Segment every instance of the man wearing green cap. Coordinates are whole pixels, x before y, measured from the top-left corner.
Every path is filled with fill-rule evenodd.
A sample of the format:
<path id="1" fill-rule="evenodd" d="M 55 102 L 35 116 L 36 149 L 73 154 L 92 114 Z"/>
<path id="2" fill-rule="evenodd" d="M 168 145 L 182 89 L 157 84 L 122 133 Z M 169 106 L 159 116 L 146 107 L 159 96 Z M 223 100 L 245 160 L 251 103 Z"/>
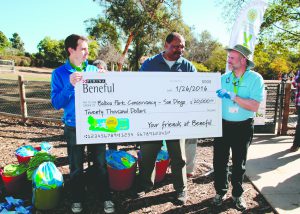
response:
<path id="1" fill-rule="evenodd" d="M 254 64 L 249 58 L 251 51 L 247 48 L 241 45 L 236 45 L 232 48 L 227 48 L 228 53 L 228 57 L 227 61 L 230 72 L 223 74 L 221 78 L 221 84 L 222 88 L 217 91 L 217 95 L 222 99 L 222 121 L 223 133 L 222 137 L 214 139 L 214 155 L 213 159 L 214 171 L 214 185 L 216 192 L 213 202 L 216 206 L 220 206 L 225 198 L 228 190 L 228 164 L 231 148 L 232 156 L 232 169 L 231 182 L 233 187 L 232 190 L 232 198 L 237 209 L 242 210 L 247 209 L 246 204 L 242 196 L 243 192 L 242 184 L 244 175 L 248 148 L 252 140 L 254 127 L 253 124 L 253 118 L 256 111 L 258 110 L 260 103 L 263 99 L 264 82 L 262 76 L 256 72 L 249 69 L 255 66 Z"/>

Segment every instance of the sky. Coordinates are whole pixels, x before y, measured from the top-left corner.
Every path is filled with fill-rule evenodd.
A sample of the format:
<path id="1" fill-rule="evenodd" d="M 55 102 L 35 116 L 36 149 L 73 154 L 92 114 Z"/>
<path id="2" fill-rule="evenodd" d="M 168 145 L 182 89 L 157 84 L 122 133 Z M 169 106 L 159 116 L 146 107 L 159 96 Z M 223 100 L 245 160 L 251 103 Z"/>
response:
<path id="1" fill-rule="evenodd" d="M 37 47 L 38 43 L 48 35 L 51 39 L 59 40 L 64 39 L 69 35 L 73 33 L 87 36 L 86 27 L 84 21 L 91 18 L 95 18 L 103 12 L 98 3 L 91 0 L 6 0 L 1 0 L 0 26 L 0 30 L 4 33 L 7 38 L 11 38 L 13 33 L 18 33 L 25 45 L 25 49 L 27 52 L 34 53 L 38 52 Z M 182 13 L 184 22 L 188 25 L 194 28 L 194 33 L 199 34 L 205 30 L 209 31 L 214 39 L 218 40 L 220 42 L 225 46 L 229 44 L 230 31 L 229 33 L 227 27 L 222 21 L 221 12 L 221 8 L 216 6 L 215 0 L 182 0 Z"/>

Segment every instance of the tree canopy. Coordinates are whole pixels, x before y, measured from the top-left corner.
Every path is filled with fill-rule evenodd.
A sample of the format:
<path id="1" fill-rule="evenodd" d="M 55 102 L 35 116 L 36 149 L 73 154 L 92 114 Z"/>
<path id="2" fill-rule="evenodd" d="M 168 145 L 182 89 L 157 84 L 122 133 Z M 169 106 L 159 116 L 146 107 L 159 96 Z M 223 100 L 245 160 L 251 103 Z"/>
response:
<path id="1" fill-rule="evenodd" d="M 44 39 L 40 41 L 38 45 L 38 49 L 39 53 L 38 52 L 38 57 L 44 60 L 44 65 L 47 66 L 51 67 L 60 65 L 62 63 L 65 61 L 64 44 L 64 40 L 58 40 L 52 39 L 49 37 L 45 37 Z"/>
<path id="2" fill-rule="evenodd" d="M 9 41 L 2 31 L 0 31 L 0 50 L 6 47 L 9 47 L 10 46 L 10 42 Z"/>
<path id="3" fill-rule="evenodd" d="M 189 50 L 189 58 L 194 61 L 198 62 L 203 63 L 211 56 L 212 52 L 217 46 L 221 46 L 221 44 L 216 41 L 208 31 L 202 31 L 199 36 L 194 37 L 191 43 Z"/>
<path id="4" fill-rule="evenodd" d="M 270 35 L 275 39 L 284 44 L 291 46 L 300 42 L 300 0 L 273 0 L 266 11 L 264 18 L 264 21 L 261 27 L 264 35 L 269 37 L 270 40 Z"/>
<path id="5" fill-rule="evenodd" d="M 266 79 L 276 79 L 280 74 L 284 73 L 295 72 L 300 66 L 299 58 L 300 56 L 300 50 L 298 46 L 298 51 L 293 51 L 284 45 L 280 45 L 276 43 L 264 43 L 260 42 L 260 43 L 256 45 L 254 58 L 255 66 L 256 70 L 260 72 Z"/>
<path id="6" fill-rule="evenodd" d="M 162 0 L 158 1 L 146 0 L 92 0 L 99 3 L 99 5 L 105 9 L 105 17 L 97 20 L 93 20 L 89 23 L 91 24 L 87 29 L 90 34 L 96 36 L 96 39 L 105 38 L 110 38 L 113 45 L 117 47 L 118 42 L 116 42 L 116 32 L 125 37 L 125 46 L 119 61 L 118 64 L 118 70 L 120 70 L 124 61 L 125 56 L 129 49 L 129 47 L 134 40 L 134 47 L 136 50 L 130 53 L 136 53 L 134 59 L 138 60 L 143 54 L 144 50 L 143 46 L 147 45 L 148 40 L 144 41 L 147 37 L 157 42 L 157 38 L 161 35 L 171 30 L 178 29 L 178 26 L 182 26 L 181 13 L 181 0 Z M 97 28 L 97 26 L 104 26 L 104 32 L 100 33 L 101 28 Z M 111 27 L 115 25 L 115 28 Z M 184 30 L 187 28 L 181 28 Z"/>
<path id="7" fill-rule="evenodd" d="M 12 47 L 13 48 L 14 48 L 22 52 L 25 52 L 24 43 L 21 39 L 21 38 L 18 33 L 13 33 L 12 38 L 9 39 L 11 43 Z"/>

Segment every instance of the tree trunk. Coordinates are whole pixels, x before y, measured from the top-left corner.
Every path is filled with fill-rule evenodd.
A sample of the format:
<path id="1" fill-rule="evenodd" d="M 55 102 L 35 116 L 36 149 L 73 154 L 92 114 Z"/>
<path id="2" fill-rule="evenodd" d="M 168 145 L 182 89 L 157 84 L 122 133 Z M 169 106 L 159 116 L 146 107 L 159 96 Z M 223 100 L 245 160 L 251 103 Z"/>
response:
<path id="1" fill-rule="evenodd" d="M 118 66 L 118 71 L 121 71 L 122 69 L 122 65 L 123 65 L 126 53 L 128 52 L 129 46 L 130 45 L 132 41 L 134 36 L 133 32 L 131 32 L 128 38 L 123 52 L 117 64 Z"/>
<path id="2" fill-rule="evenodd" d="M 115 63 L 111 62 L 111 71 L 114 71 L 114 64 Z"/>

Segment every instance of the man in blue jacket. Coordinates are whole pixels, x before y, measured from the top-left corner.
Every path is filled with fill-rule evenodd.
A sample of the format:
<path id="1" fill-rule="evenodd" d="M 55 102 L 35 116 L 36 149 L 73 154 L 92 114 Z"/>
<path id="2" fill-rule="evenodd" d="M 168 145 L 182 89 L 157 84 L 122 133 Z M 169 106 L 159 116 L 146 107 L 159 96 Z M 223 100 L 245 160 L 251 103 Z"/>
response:
<path id="1" fill-rule="evenodd" d="M 65 39 L 65 51 L 67 52 L 68 56 L 66 63 L 54 70 L 52 74 L 51 85 L 51 101 L 54 108 L 58 110 L 60 109 L 64 109 L 63 121 L 65 125 L 64 129 L 64 133 L 67 143 L 67 149 L 70 168 L 70 187 L 72 200 L 72 204 L 71 208 L 73 213 L 79 213 L 83 211 L 82 203 L 84 199 L 84 192 L 85 186 L 83 174 L 84 150 L 85 146 L 76 144 L 75 102 L 75 96 L 74 85 L 82 80 L 82 72 L 98 72 L 97 67 L 88 64 L 87 57 L 88 59 L 88 42 L 86 38 L 78 35 L 72 34 Z M 112 203 L 108 182 L 108 177 L 106 167 L 105 153 L 106 149 L 106 144 L 98 144 L 96 145 L 89 145 L 89 151 L 92 151 L 93 159 L 98 183 L 103 187 L 99 191 L 104 202 L 104 209 L 105 213 L 112 213 L 115 211 L 113 201 Z"/>
<path id="2" fill-rule="evenodd" d="M 185 41 L 182 35 L 173 31 L 167 36 L 164 47 L 166 50 L 146 60 L 141 66 L 140 71 L 153 72 L 196 72 L 196 69 L 193 64 L 182 56 L 185 46 Z M 176 197 L 181 204 L 185 204 L 187 199 L 187 186 L 186 163 L 185 142 L 179 140 L 166 140 L 167 149 L 171 159 L 171 167 L 174 180 L 173 184 L 176 191 Z M 141 163 L 140 176 L 141 180 L 140 184 L 140 188 L 138 192 L 139 197 L 152 189 L 154 184 L 155 172 L 154 168 L 157 155 L 162 146 L 162 141 L 149 141 L 141 143 L 141 152 L 142 156 Z"/>

